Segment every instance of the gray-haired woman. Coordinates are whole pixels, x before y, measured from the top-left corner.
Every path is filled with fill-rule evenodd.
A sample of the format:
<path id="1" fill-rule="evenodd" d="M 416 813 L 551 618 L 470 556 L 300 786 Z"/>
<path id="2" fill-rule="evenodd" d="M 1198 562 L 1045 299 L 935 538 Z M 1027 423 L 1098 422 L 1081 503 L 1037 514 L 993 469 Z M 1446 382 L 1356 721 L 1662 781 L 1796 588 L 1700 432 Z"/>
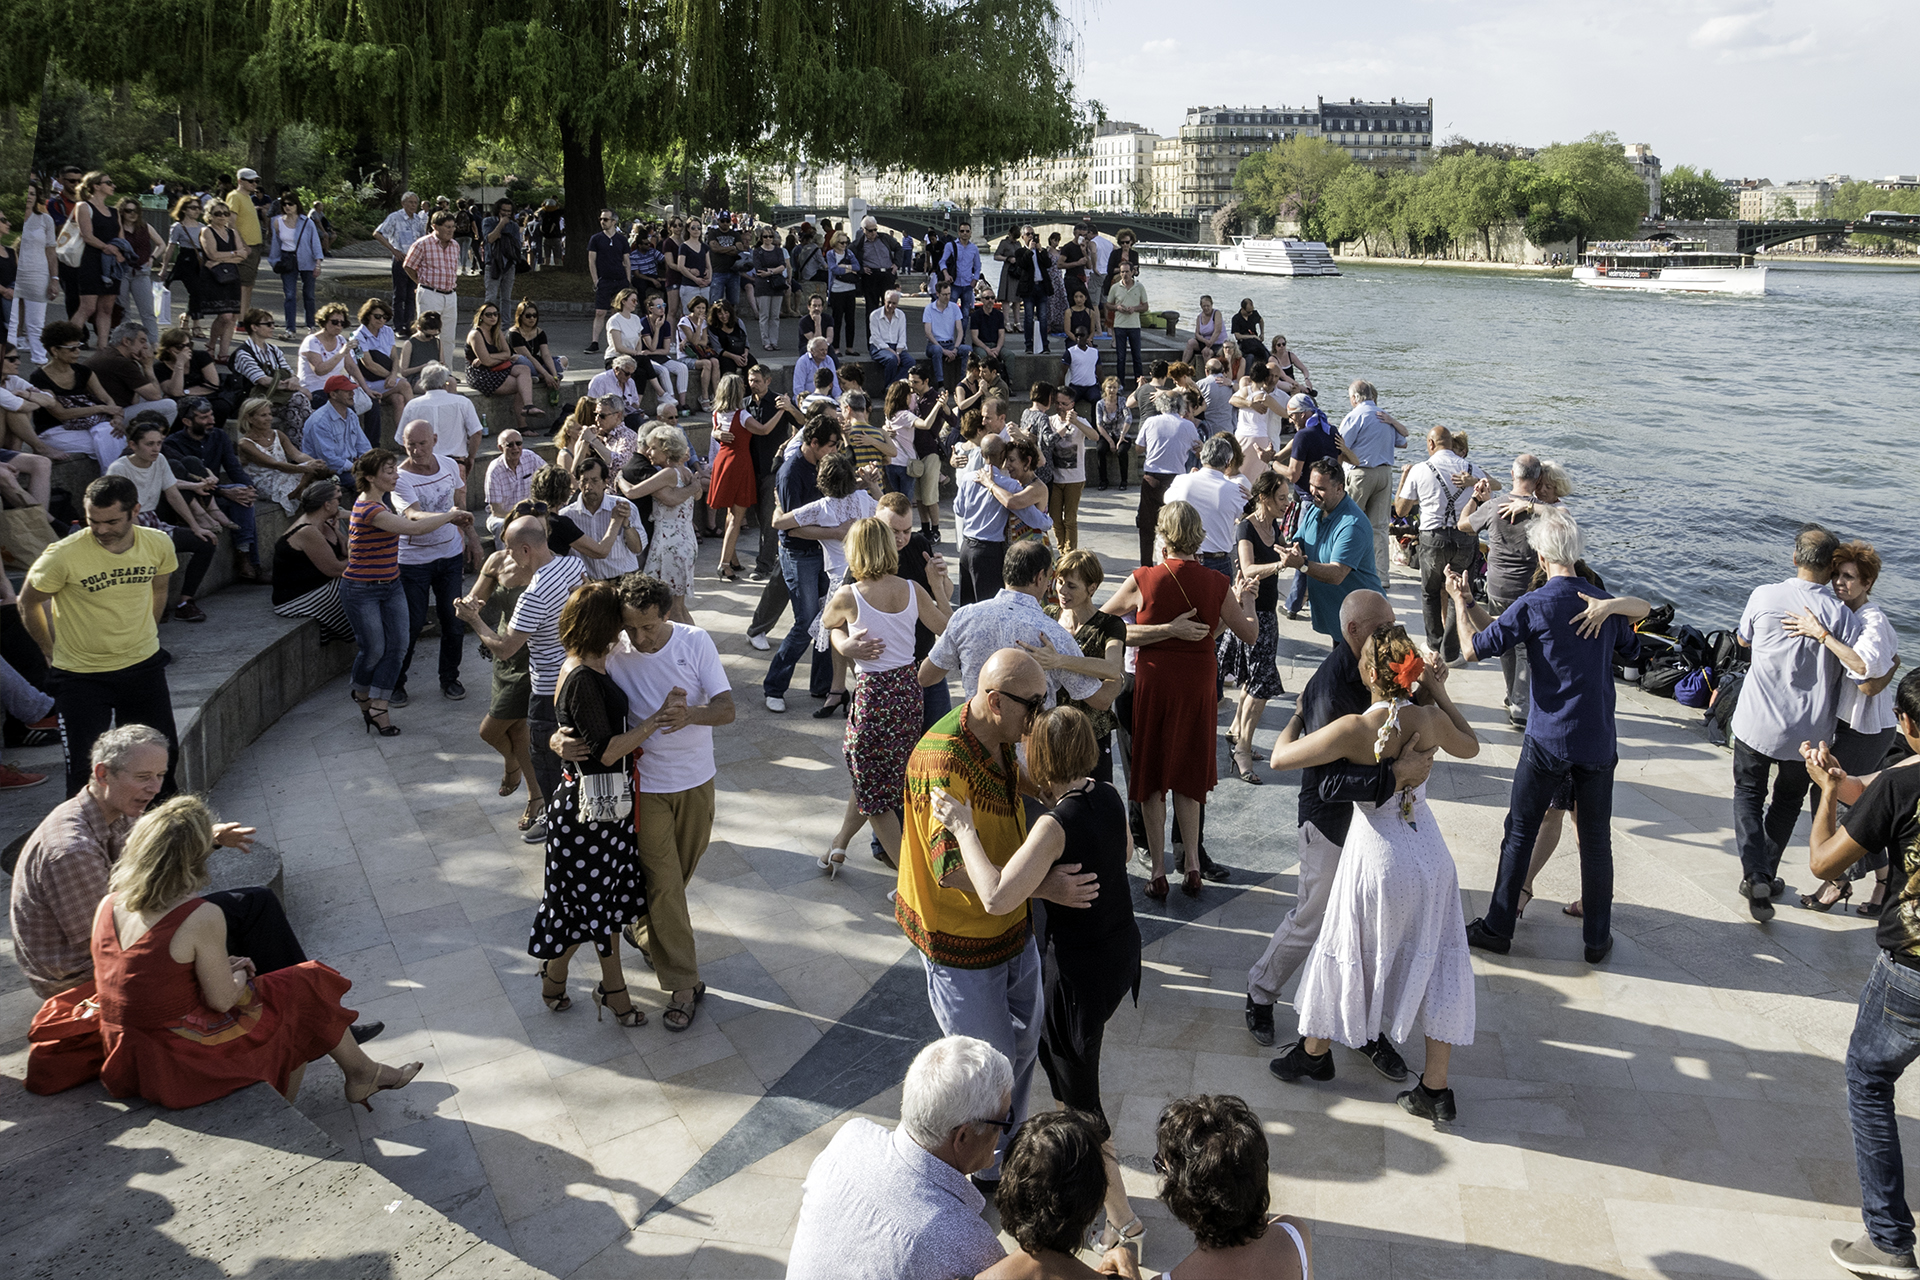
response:
<path id="1" fill-rule="evenodd" d="M 654 498 L 655 529 L 643 571 L 667 584 L 672 594 L 671 620 L 688 624 L 693 623 L 686 601 L 691 595 L 697 544 L 693 523 L 693 500 L 705 487 L 708 476 L 689 464 L 690 449 L 685 434 L 676 426 L 661 424 L 649 429 L 640 449 L 658 470 L 639 485 L 625 490 L 629 498 L 650 497 Z"/>

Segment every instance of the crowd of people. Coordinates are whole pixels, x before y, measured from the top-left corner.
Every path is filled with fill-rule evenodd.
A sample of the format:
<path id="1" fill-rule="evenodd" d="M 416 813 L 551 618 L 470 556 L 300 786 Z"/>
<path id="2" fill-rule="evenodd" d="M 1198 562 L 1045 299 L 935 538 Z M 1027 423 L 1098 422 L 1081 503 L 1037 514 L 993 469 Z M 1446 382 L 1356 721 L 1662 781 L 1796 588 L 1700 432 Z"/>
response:
<path id="1" fill-rule="evenodd" d="M 938 1040 L 909 1071 L 898 1131 L 849 1122 L 809 1175 L 790 1275 L 1053 1275 L 1091 1237 L 1112 1273 L 1133 1274 L 1143 1225 L 1126 1198 L 1100 1085 L 1104 1027 L 1142 980 L 1133 870 L 1149 905 L 1232 876 L 1205 848 L 1222 739 L 1235 778 L 1267 784 L 1253 747 L 1281 682 L 1282 612 L 1327 644 L 1264 764 L 1299 776 L 1297 896 L 1247 977 L 1246 1028 L 1260 1046 L 1276 1045 L 1275 1006 L 1297 976 L 1296 1033 L 1269 1066 L 1288 1085 L 1331 1082 L 1340 1044 L 1397 1084 L 1403 1109 L 1440 1124 L 1460 1114 L 1447 1066 L 1477 1025 L 1469 948 L 1508 953 L 1566 814 L 1577 834 L 1584 961 L 1610 956 L 1616 668 L 1637 665 L 1649 603 L 1601 587 L 1563 465 L 1521 452 L 1501 480 L 1470 459 L 1467 435 L 1435 424 L 1410 462 L 1414 433 L 1358 378 L 1335 422 L 1301 359 L 1247 301 L 1226 318 L 1204 297 L 1182 359 L 1142 364 L 1138 322 L 1148 305 L 1128 235 L 1103 252 L 1090 226 L 1044 247 L 1027 227 L 990 255 L 1004 266 L 997 296 L 968 230 L 920 248 L 930 295 L 914 340 L 897 289 L 914 251 L 878 226 L 797 228 L 792 245 L 743 217 L 626 228 L 606 209 L 589 243 L 598 308 L 587 350 L 607 365 L 559 428 L 549 465 L 511 428 L 480 476 L 480 425 L 445 347 L 462 260 L 456 215 L 408 197 L 379 233 L 395 257 L 395 304 L 322 305 L 290 365 L 267 312 L 233 299 L 241 336 L 226 350 L 84 313 L 39 327 L 47 360 L 10 394 L 0 483 L 46 500 L 44 460 L 89 451 L 105 473 L 84 491 L 84 528 L 48 546 L 27 573 L 19 614 L 46 661 L 35 679 L 0 669 L 9 712 L 46 717 L 45 686 L 68 750 L 67 799 L 35 832 L 12 883 L 15 950 L 37 993 L 58 1002 L 91 983 L 101 1003 L 108 1089 L 182 1106 L 262 1078 L 291 1095 L 305 1061 L 332 1055 L 355 1102 L 412 1078 L 365 1056 L 339 974 L 303 955 L 274 906 L 203 892 L 209 851 L 245 838 L 172 790 L 178 750 L 156 623 L 203 618 L 193 599 L 222 529 L 258 575 L 253 506 L 273 501 L 294 520 L 268 552 L 275 610 L 357 646 L 349 688 L 366 732 L 397 736 L 417 643 L 432 624 L 441 697 L 461 701 L 470 631 L 490 666 L 480 737 L 501 757 L 500 796 L 527 793 L 517 828 L 544 851 L 543 891 L 527 932 L 547 1010 L 572 1010 L 574 953 L 595 948 L 594 1014 L 639 1027 L 622 948 L 637 950 L 666 998 L 666 1031 L 695 1026 L 706 993 L 687 896 L 715 823 L 715 737 L 737 714 L 718 644 L 691 614 L 700 577 L 758 586 L 739 628 L 767 663 L 758 696 L 781 716 L 803 656 L 816 719 L 845 718 L 838 830 L 811 858 L 838 877 L 861 830 L 893 880 L 895 922 L 922 957 Z M 1731 719 L 1740 892 L 1756 922 L 1770 920 L 1795 819 L 1817 785 L 1811 910 L 1832 911 L 1869 875 L 1882 948 L 1847 1062 L 1869 1234 L 1835 1252 L 1844 1265 L 1913 1266 L 1891 1093 L 1914 1043 L 1900 1000 L 1920 1001 L 1915 770 L 1887 765 L 1920 741 L 1920 676 L 1893 685 L 1898 641 L 1870 596 L 1883 566 L 1873 548 L 1810 525 L 1794 543 L 1794 578 L 1756 590 L 1737 631 L 1751 661 Z M 1159 1121 L 1161 1196 L 1200 1244 L 1179 1274 L 1310 1275 L 1310 1232 L 1267 1211 L 1265 1138 L 1239 1098 L 1173 1100 Z M 1523 734 L 1490 903 L 1472 922 L 1425 788 L 1438 754 L 1471 759 L 1482 742 L 1448 686 L 1457 665 L 1499 659 L 1505 718 Z M 466 380 L 540 419 L 536 390 L 562 375 L 532 303 L 512 304 L 512 270 L 553 260 L 545 209 L 526 222 L 503 200 L 478 230 L 489 288 L 466 345 Z M 1078 518 L 1092 452 L 1100 490 L 1137 460 L 1137 566 L 1082 545 Z M 1066 336 L 1058 380 L 1032 382 L 1019 409 L 1000 359 L 1015 313 L 1037 351 Z M 259 223 L 269 260 L 306 262 L 305 211 L 285 199 Z M 1386 597 L 1396 560 L 1417 576 L 1422 616 L 1411 634 Z M 792 375 L 769 364 L 791 296 L 801 341 Z M 1023 1253 L 1006 1258 L 977 1213 L 988 1195 Z M 238 378 L 237 440 L 214 426 L 228 378 Z M 215 268 L 246 227 L 195 233 Z M 382 401 L 394 404 L 400 453 L 376 447 Z M 1028 1117 L 1036 1066 L 1062 1110 Z M 678 422 L 691 413 L 711 424 L 704 458 Z"/>

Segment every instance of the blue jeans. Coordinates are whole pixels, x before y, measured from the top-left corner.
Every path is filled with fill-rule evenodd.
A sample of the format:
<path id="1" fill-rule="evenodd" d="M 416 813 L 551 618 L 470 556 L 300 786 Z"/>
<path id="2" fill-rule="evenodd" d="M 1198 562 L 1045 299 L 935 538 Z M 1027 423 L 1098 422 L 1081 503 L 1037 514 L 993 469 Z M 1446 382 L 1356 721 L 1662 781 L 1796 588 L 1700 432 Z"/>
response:
<path id="1" fill-rule="evenodd" d="M 286 329 L 291 332 L 295 331 L 296 286 L 304 285 L 304 301 L 307 324 L 310 329 L 315 324 L 315 271 L 303 270 L 282 275 Z"/>
<path id="2" fill-rule="evenodd" d="M 351 680 L 353 690 L 376 700 L 386 700 L 396 687 L 407 646 L 407 602 L 399 578 L 390 581 L 370 583 L 341 579 L 340 597 L 355 636 L 357 650 L 352 667 Z"/>
<path id="3" fill-rule="evenodd" d="M 956 303 L 961 307 L 963 316 L 969 316 L 974 305 L 977 280 L 964 286 L 954 286 L 952 295 Z"/>
<path id="4" fill-rule="evenodd" d="M 1027 1101 L 1042 1034 L 1043 993 L 1042 966 L 1036 942 L 1030 934 L 1022 953 L 1010 961 L 986 969 L 960 969 L 937 964 L 923 956 L 931 1008 L 944 1035 L 967 1035 L 987 1042 L 1004 1054 L 1013 1068 L 1014 1119 L 1017 1125 L 1028 1117 Z M 1000 1178 L 1000 1163 L 1014 1134 L 1009 1130 L 1000 1137 L 994 1165 L 975 1174 L 985 1181 Z"/>
<path id="5" fill-rule="evenodd" d="M 1812 785 L 1802 759 L 1780 760 L 1762 754 L 1736 737 L 1734 741 L 1734 831 L 1744 879 L 1766 879 L 1772 881 Z M 1779 770 L 1773 779 L 1771 799 L 1767 796 L 1770 771 Z"/>
<path id="6" fill-rule="evenodd" d="M 259 566 L 255 510 L 253 506 L 234 501 L 217 490 L 215 496 L 219 509 L 240 527 L 235 537 L 236 548 L 246 553 L 250 562 Z"/>
<path id="7" fill-rule="evenodd" d="M 1889 1253 L 1908 1253 L 1915 1244 L 1914 1218 L 1906 1200 L 1901 1144 L 1895 1113 L 1894 1087 L 1908 1065 L 1920 1054 L 1920 972 L 1896 964 L 1884 952 L 1874 965 L 1859 1000 L 1857 1018 L 1844 1061 L 1864 1224 L 1874 1244 Z"/>
<path id="8" fill-rule="evenodd" d="M 1116 324 L 1113 330 L 1115 346 L 1116 375 L 1122 379 L 1124 386 L 1127 373 L 1127 353 L 1131 351 L 1133 376 L 1136 381 L 1145 374 L 1142 360 L 1142 332 L 1140 327 L 1123 327 Z"/>
<path id="9" fill-rule="evenodd" d="M 1545 749 L 1533 736 L 1525 737 L 1515 773 L 1494 891 L 1484 919 L 1486 930 L 1503 938 L 1512 937 L 1517 919 L 1518 897 L 1524 884 L 1541 821 L 1555 792 L 1570 775 L 1581 871 L 1583 940 L 1588 948 L 1600 948 L 1609 939 L 1613 883 L 1610 821 L 1616 757 L 1604 765 L 1574 763 Z"/>
<path id="10" fill-rule="evenodd" d="M 424 564 L 400 565 L 400 577 L 408 613 L 408 641 L 399 674 L 399 686 L 404 687 L 414 654 L 415 643 L 424 625 L 431 591 L 440 631 L 438 678 L 442 689 L 459 679 L 465 629 L 453 612 L 453 601 L 462 594 L 464 583 L 464 551 Z"/>
<path id="11" fill-rule="evenodd" d="M 781 547 L 779 555 L 781 569 L 795 617 L 794 626 L 775 653 L 763 685 L 765 697 L 784 697 L 790 685 L 793 673 L 803 652 L 813 649 L 810 689 L 827 689 L 831 680 L 831 659 L 826 653 L 814 648 L 809 629 L 821 610 L 829 587 L 822 554 L 795 556 L 787 547 Z"/>
<path id="12" fill-rule="evenodd" d="M 884 468 L 884 492 L 907 494 L 911 500 L 912 492 L 906 466 L 887 464 Z"/>
<path id="13" fill-rule="evenodd" d="M 881 389 L 904 378 L 913 363 L 910 352 L 894 353 L 891 349 L 878 346 L 871 346 L 869 353 L 871 361 L 881 366 L 883 377 Z"/>
<path id="14" fill-rule="evenodd" d="M 739 301 L 741 294 L 740 275 L 736 272 L 717 273 L 708 287 L 709 302 L 719 302 L 724 300 L 737 319 Z"/>

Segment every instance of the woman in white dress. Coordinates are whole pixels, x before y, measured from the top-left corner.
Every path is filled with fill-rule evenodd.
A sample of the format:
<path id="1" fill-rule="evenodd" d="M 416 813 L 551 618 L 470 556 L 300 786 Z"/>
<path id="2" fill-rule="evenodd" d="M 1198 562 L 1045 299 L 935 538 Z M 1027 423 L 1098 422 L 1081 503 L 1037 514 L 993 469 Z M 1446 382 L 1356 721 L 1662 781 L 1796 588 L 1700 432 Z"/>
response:
<path id="1" fill-rule="evenodd" d="M 1420 1031 L 1425 1038 L 1424 1070 L 1417 1086 L 1398 1095 L 1400 1106 L 1423 1119 L 1451 1121 L 1457 1112 L 1446 1074 L 1452 1046 L 1472 1044 L 1475 1021 L 1473 978 L 1454 862 L 1426 800 L 1424 782 L 1375 807 L 1359 804 L 1335 874 L 1323 928 L 1301 974 L 1295 1001 L 1301 1038 L 1269 1067 L 1283 1081 L 1332 1079 L 1331 1041 L 1363 1051 L 1389 1078 L 1404 1078 L 1405 1068 L 1393 1046 Z M 1341 718 L 1300 740 L 1277 743 L 1270 764 L 1278 772 L 1344 760 L 1368 764 L 1396 757 L 1414 741 L 1464 759 L 1478 754 L 1478 737 L 1447 695 L 1444 668 L 1429 669 L 1401 625 L 1378 628 L 1360 652 L 1358 670 L 1374 700 L 1366 712 Z M 1429 705 L 1412 703 L 1416 688 L 1431 695 Z"/>
<path id="2" fill-rule="evenodd" d="M 1275 389 L 1275 380 L 1271 370 L 1265 364 L 1256 364 L 1240 382 L 1229 403 L 1236 409 L 1235 437 L 1240 442 L 1244 457 L 1240 474 L 1251 484 L 1266 469 L 1270 455 L 1277 449 L 1276 441 L 1288 430 L 1285 412 L 1286 396 Z"/>
<path id="3" fill-rule="evenodd" d="M 693 621 L 688 608 L 698 543 L 693 524 L 694 499 L 705 486 L 706 477 L 689 463 L 690 449 L 685 434 L 677 426 L 657 424 L 647 432 L 641 449 L 658 470 L 639 484 L 622 490 L 628 498 L 653 497 L 655 524 L 643 571 L 667 584 L 672 596 L 670 620 L 691 625 Z"/>
<path id="4" fill-rule="evenodd" d="M 42 192 L 35 186 L 29 186 L 26 197 L 26 212 L 16 250 L 18 263 L 10 331 L 15 341 L 37 367 L 46 364 L 48 357 L 41 336 L 48 301 L 59 296 L 60 290 L 54 251 L 55 229 Z"/>

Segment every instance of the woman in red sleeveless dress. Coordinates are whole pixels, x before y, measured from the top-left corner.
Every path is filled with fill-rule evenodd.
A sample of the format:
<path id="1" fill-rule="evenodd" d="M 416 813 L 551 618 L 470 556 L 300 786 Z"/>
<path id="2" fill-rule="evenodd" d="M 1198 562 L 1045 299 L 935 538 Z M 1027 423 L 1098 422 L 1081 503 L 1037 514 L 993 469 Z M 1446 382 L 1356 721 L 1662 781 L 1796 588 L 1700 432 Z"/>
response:
<path id="1" fill-rule="evenodd" d="M 1199 894 L 1198 832 L 1201 807 L 1217 781 L 1216 737 L 1219 698 L 1215 639 L 1224 627 L 1250 644 L 1258 637 L 1258 620 L 1247 606 L 1253 586 L 1243 583 L 1240 596 L 1225 576 L 1196 562 L 1205 532 L 1194 507 L 1178 500 L 1161 507 L 1156 528 L 1165 549 L 1161 564 L 1135 570 L 1102 609 L 1111 614 L 1134 612 L 1137 625 L 1170 624 L 1187 613 L 1207 630 L 1199 639 L 1169 638 L 1137 648 L 1132 706 L 1132 747 L 1128 767 L 1129 797 L 1141 803 L 1153 871 L 1147 896 L 1163 901 L 1169 892 L 1164 866 L 1166 792 L 1171 791 L 1185 859 L 1183 890 L 1191 897 Z"/>
<path id="2" fill-rule="evenodd" d="M 356 1014 L 339 1003 L 351 984 L 326 964 L 311 961 L 256 976 L 249 960 L 227 956 L 225 918 L 218 908 L 196 895 L 208 884 L 204 869 L 213 846 L 212 817 L 200 799 L 181 795 L 147 814 L 133 828 L 96 914 L 91 942 L 105 1056 L 100 1079 L 114 1097 L 140 1096 L 171 1108 L 195 1107 L 265 1080 L 290 1100 L 297 1094 L 308 1061 L 331 1055 L 346 1074 L 346 1099 L 369 1107 L 373 1092 L 404 1087 L 422 1067 L 418 1061 L 396 1069 L 370 1060 L 348 1033 Z"/>
<path id="3" fill-rule="evenodd" d="M 706 501 L 711 511 L 727 511 L 727 523 L 720 556 L 719 577 L 731 582 L 743 567 L 736 560 L 736 549 L 748 510 L 756 507 L 758 499 L 755 469 L 750 450 L 750 438 L 770 432 L 772 423 L 762 424 L 747 411 L 745 383 L 739 374 L 727 374 L 719 383 L 712 414 L 712 473 Z"/>

